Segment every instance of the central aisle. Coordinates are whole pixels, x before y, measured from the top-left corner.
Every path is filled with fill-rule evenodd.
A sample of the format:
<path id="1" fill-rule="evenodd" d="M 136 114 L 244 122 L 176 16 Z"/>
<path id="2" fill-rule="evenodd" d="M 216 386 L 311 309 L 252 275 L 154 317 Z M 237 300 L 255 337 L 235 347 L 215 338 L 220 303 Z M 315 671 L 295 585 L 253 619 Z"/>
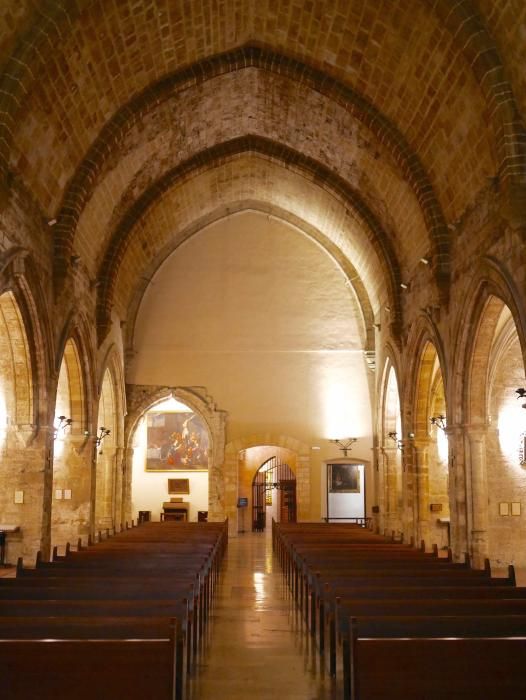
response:
<path id="1" fill-rule="evenodd" d="M 201 659 L 199 672 L 196 679 L 190 682 L 189 695 L 190 700 L 235 700 L 240 697 L 255 700 L 332 700 L 336 697 L 333 680 L 320 668 L 319 655 L 313 646 L 310 636 L 305 633 L 303 624 L 291 601 L 282 579 L 279 564 L 273 557 L 270 533 L 245 533 L 229 540 L 228 553 L 222 569 L 221 583 L 213 608 L 208 647 Z"/>

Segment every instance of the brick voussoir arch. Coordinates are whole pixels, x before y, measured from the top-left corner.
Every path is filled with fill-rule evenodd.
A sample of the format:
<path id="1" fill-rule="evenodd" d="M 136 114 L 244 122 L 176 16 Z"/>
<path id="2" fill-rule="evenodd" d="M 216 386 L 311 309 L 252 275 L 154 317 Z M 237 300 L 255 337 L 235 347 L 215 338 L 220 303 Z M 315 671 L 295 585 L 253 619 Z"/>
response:
<path id="1" fill-rule="evenodd" d="M 54 229 L 55 243 L 55 278 L 60 281 L 67 273 L 78 220 L 93 192 L 99 175 L 126 133 L 148 112 L 175 93 L 223 74 L 248 68 L 258 68 L 304 84 L 346 109 L 352 117 L 364 124 L 390 152 L 413 190 L 422 210 L 434 251 L 433 262 L 440 290 L 444 290 L 449 281 L 450 259 L 449 235 L 443 213 L 425 169 L 420 160 L 398 128 L 355 90 L 319 70 L 297 60 L 254 44 L 249 44 L 232 51 L 210 57 L 165 77 L 147 88 L 122 107 L 104 127 L 79 166 L 64 196 Z"/>
<path id="2" fill-rule="evenodd" d="M 159 250 L 148 267 L 142 271 L 142 277 L 137 281 L 127 306 L 126 327 L 126 345 L 132 353 L 137 316 L 142 298 L 152 279 L 166 258 L 170 255 L 184 242 L 207 226 L 238 212 L 250 210 L 266 213 L 287 223 L 319 243 L 336 263 L 351 283 L 351 288 L 354 292 L 357 310 L 363 325 L 361 338 L 365 351 L 375 351 L 374 314 L 369 294 L 363 281 L 354 265 L 318 228 L 309 224 L 304 220 L 279 207 L 257 200 L 228 201 L 228 206 L 221 207 L 210 214 L 195 220 L 181 232 L 176 235 L 170 245 Z"/>
<path id="3" fill-rule="evenodd" d="M 99 288 L 97 308 L 97 323 L 100 343 L 109 331 L 111 311 L 118 267 L 124 258 L 130 238 L 136 225 L 156 201 L 177 184 L 196 175 L 201 171 L 214 167 L 238 155 L 252 152 L 269 157 L 285 167 L 293 168 L 327 191 L 345 202 L 366 232 L 372 245 L 383 262 L 386 280 L 394 310 L 393 329 L 395 336 L 399 334 L 402 323 L 402 314 L 399 289 L 401 279 L 400 270 L 395 250 L 387 233 L 356 191 L 344 180 L 316 161 L 283 145 L 259 136 L 247 135 L 206 149 L 169 171 L 141 195 L 121 219 L 112 236 L 98 274 Z"/>
<path id="4" fill-rule="evenodd" d="M 526 181 L 526 130 L 515 100 L 511 85 L 508 81 L 505 69 L 494 41 L 480 15 L 470 0 L 438 0 L 435 4 L 435 12 L 456 40 L 471 68 L 481 89 L 488 106 L 493 124 L 500 164 L 499 175 L 503 183 L 508 184 L 514 182 L 524 185 Z"/>
<path id="5" fill-rule="evenodd" d="M 420 316 L 412 326 L 410 335 L 404 352 L 406 364 L 406 370 L 404 374 L 404 382 L 401 395 L 401 408 L 406 424 L 416 427 L 417 418 L 417 397 L 422 361 L 427 344 L 432 345 L 437 355 L 444 384 L 444 389 L 447 405 L 449 396 L 448 392 L 450 375 L 447 353 L 440 332 L 428 313 Z"/>
<path id="6" fill-rule="evenodd" d="M 454 399 L 453 404 L 458 408 L 454 419 L 458 422 L 469 422 L 471 418 L 470 404 L 473 394 L 471 387 L 471 364 L 479 342 L 480 325 L 484 319 L 488 304 L 492 299 L 509 308 L 517 331 L 525 366 L 526 366 L 526 302 L 524 293 L 514 282 L 509 272 L 501 262 L 490 256 L 486 256 L 479 261 L 474 278 L 464 298 L 464 303 L 459 309 L 457 315 L 458 321 L 455 333 L 454 359 L 455 363 L 451 373 L 453 381 L 452 394 Z"/>

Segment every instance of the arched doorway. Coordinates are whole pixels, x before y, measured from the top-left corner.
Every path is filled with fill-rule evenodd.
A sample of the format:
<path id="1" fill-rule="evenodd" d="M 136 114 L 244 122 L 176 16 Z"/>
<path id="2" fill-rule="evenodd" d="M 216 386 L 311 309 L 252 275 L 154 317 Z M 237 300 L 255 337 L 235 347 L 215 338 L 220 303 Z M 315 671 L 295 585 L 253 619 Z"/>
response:
<path id="1" fill-rule="evenodd" d="M 137 518 L 139 513 L 144 512 L 153 520 L 171 517 L 192 521 L 207 519 L 209 508 L 209 468 L 211 459 L 212 441 L 207 423 L 200 414 L 188 405 L 173 397 L 156 402 L 148 408 L 137 422 L 132 439 L 133 450 L 131 488 L 133 517 Z"/>
<path id="2" fill-rule="evenodd" d="M 448 547 L 450 543 L 449 473 L 448 468 L 448 442 L 446 432 L 446 423 L 447 417 L 443 376 L 437 349 L 431 341 L 426 341 L 422 349 L 418 371 L 414 402 L 415 410 L 414 466 L 417 493 L 416 508 L 416 534 L 419 539 L 423 539 L 428 547 L 435 544 L 441 547 Z"/>
<path id="3" fill-rule="evenodd" d="M 526 481 L 526 459 L 524 453 L 526 430 L 526 410 L 522 406 L 526 401 L 518 398 L 517 389 L 526 389 L 526 379 L 521 345 L 514 318 L 509 307 L 497 296 L 489 295 L 484 303 L 468 362 L 468 384 L 465 399 L 471 496 L 468 517 L 472 553 L 476 565 L 482 565 L 484 558 L 489 557 L 493 567 L 504 567 L 509 564 L 524 566 L 526 562 L 523 543 L 526 533 L 522 503 Z"/>
<path id="4" fill-rule="evenodd" d="M 27 449 L 23 449 L 23 431 L 31 430 L 34 419 L 34 401 L 33 370 L 26 329 L 20 308 L 12 291 L 0 294 L 0 522 L 13 524 L 21 529 L 8 537 L 8 560 L 12 562 L 20 555 L 39 548 L 41 520 L 36 507 L 27 506 L 42 491 L 42 485 L 39 481 L 39 470 L 33 467 Z"/>
<path id="5" fill-rule="evenodd" d="M 278 456 L 274 455 L 266 460 L 259 468 L 254 477 L 252 485 L 252 531 L 261 532 L 266 529 L 269 517 L 279 522 L 296 522 L 297 516 L 296 491 L 296 477 L 290 466 Z"/>
<path id="6" fill-rule="evenodd" d="M 104 375 L 99 402 L 98 418 L 96 443 L 96 482 L 95 505 L 95 530 L 110 528 L 118 524 L 116 520 L 117 493 L 118 487 L 116 456 L 117 424 L 117 405 L 115 393 L 115 385 L 111 371 L 107 369 Z"/>
<path id="7" fill-rule="evenodd" d="M 395 367 L 388 361 L 385 370 L 382 421 L 381 425 L 383 465 L 377 490 L 378 496 L 380 531 L 403 531 L 403 513 L 404 509 L 403 496 L 402 443 L 403 438 L 402 431 L 399 391 Z"/>
<path id="8" fill-rule="evenodd" d="M 74 338 L 69 338 L 66 343 L 60 368 L 55 406 L 53 458 L 53 473 L 51 535 L 52 545 L 65 546 L 67 542 L 76 542 L 79 537 L 88 536 L 90 531 L 91 487 L 92 489 L 91 450 L 84 450 L 87 443 L 86 400 L 86 391 L 79 348 Z"/>

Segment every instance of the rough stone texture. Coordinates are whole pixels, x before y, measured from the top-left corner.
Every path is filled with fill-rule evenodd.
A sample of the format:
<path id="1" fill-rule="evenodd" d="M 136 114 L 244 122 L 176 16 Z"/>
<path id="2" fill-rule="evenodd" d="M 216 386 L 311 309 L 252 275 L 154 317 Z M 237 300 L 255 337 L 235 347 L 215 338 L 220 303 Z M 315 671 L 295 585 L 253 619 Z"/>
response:
<path id="1" fill-rule="evenodd" d="M 524 4 L 507 0 L 408 0 L 404 2 L 361 0 L 199 0 L 3 0 L 0 9 L 0 296 L 4 313 L 0 333 L 0 395 L 17 420 L 7 424 L 0 462 L 0 518 L 20 521 L 23 534 L 9 544 L 9 557 L 49 549 L 53 518 L 67 539 L 130 517 L 129 435 L 124 433 L 124 377 L 132 363 L 136 313 L 153 275 L 169 254 L 177 255 L 186 240 L 213 221 L 247 208 L 280 218 L 318 242 L 339 265 L 352 290 L 350 305 L 361 319 L 355 333 L 372 366 L 374 446 L 377 527 L 442 539 L 425 508 L 437 498 L 450 511 L 452 544 L 457 556 L 467 549 L 477 558 L 524 564 L 522 516 L 497 516 L 497 502 L 521 502 L 525 470 L 503 449 L 492 418 L 511 404 L 512 391 L 523 384 L 526 340 L 526 142 L 524 126 L 526 103 Z M 305 442 L 278 430 L 241 439 L 218 460 L 212 516 L 236 516 L 238 451 L 256 444 L 272 444 L 295 451 L 301 518 L 317 517 L 322 454 L 314 458 Z M 77 386 L 84 385 L 83 399 L 72 400 L 77 425 L 54 477 L 58 485 L 60 464 L 81 474 L 77 502 L 57 504 L 53 499 L 52 440 L 59 372 L 69 338 L 77 343 Z M 438 410 L 448 415 L 448 463 L 438 455 L 428 417 Z M 102 415 L 115 435 L 97 461 L 92 445 Z M 388 432 L 401 432 L 405 450 L 396 450 Z M 502 316 L 508 314 L 508 345 L 501 346 Z M 28 494 L 22 507 L 11 502 L 14 488 Z M 390 366 L 396 371 L 398 390 L 388 389 Z M 443 390 L 432 380 L 441 375 Z"/>

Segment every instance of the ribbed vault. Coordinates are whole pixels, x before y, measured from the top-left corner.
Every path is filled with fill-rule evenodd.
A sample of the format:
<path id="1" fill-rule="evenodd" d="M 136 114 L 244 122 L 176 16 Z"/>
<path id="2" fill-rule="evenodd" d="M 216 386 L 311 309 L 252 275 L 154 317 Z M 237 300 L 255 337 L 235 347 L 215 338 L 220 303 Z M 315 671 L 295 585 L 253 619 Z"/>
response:
<path id="1" fill-rule="evenodd" d="M 275 149 L 272 143 L 254 137 L 230 142 L 229 147 L 207 152 L 174 173 L 170 173 L 141 199 L 116 230 L 99 272 L 99 330 L 103 335 L 108 326 L 112 307 L 116 302 L 118 314 L 123 314 L 147 270 L 154 269 L 162 259 L 202 226 L 232 211 L 248 208 L 268 210 L 285 219 L 293 218 L 293 223 L 305 232 L 316 231 L 315 237 L 335 259 L 340 255 L 352 262 L 349 280 L 362 304 L 370 328 L 372 314 L 370 309 L 377 311 L 382 302 L 392 305 L 394 325 L 400 323 L 399 270 L 389 239 L 376 220 L 353 191 L 328 173 L 326 182 L 321 181 L 308 160 L 296 154 L 296 165 L 284 167 L 280 155 L 282 148 Z"/>

